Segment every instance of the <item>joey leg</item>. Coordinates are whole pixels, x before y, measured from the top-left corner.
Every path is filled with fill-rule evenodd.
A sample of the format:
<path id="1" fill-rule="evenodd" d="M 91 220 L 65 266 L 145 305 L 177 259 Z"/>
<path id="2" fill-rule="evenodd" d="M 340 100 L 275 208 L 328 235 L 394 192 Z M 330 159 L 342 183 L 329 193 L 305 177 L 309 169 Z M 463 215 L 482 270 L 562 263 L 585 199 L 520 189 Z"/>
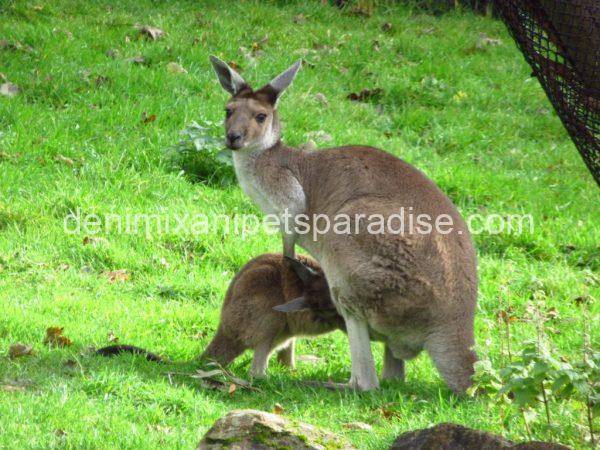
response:
<path id="1" fill-rule="evenodd" d="M 250 375 L 255 378 L 264 378 L 266 375 L 266 370 L 268 366 L 269 357 L 272 350 L 272 346 L 270 342 L 268 343 L 262 343 L 257 346 L 254 350 L 253 360 L 250 371 Z"/>
<path id="2" fill-rule="evenodd" d="M 285 347 L 278 351 L 277 358 L 280 363 L 292 369 L 296 368 L 295 367 L 295 340 L 291 339 Z"/>
<path id="3" fill-rule="evenodd" d="M 382 379 L 391 380 L 398 380 L 403 381 L 405 377 L 404 362 L 402 359 L 397 359 L 393 354 L 388 344 L 385 344 L 384 355 L 384 361 L 382 373 Z"/>

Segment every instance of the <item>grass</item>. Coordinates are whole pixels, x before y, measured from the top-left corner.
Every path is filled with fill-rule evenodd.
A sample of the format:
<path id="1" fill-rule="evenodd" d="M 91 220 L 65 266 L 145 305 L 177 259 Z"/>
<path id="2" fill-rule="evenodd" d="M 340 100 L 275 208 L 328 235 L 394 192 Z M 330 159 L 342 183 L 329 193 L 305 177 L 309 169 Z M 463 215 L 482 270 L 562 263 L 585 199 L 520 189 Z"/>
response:
<path id="1" fill-rule="evenodd" d="M 347 339 L 340 332 L 300 343 L 299 353 L 323 356 L 326 361 L 315 365 L 301 362 L 293 373 L 272 362 L 269 380 L 257 384 L 262 391 L 226 393 L 202 389 L 195 380 L 184 376 L 167 377 L 168 372 L 189 372 L 214 331 L 225 289 L 236 270 L 254 255 L 281 249 L 278 237 L 261 234 L 244 239 L 215 231 L 205 235 L 172 234 L 151 236 L 104 233 L 105 241 L 85 245 L 83 235 L 63 232 L 63 217 L 78 208 L 83 213 L 229 214 L 259 212 L 238 188 L 194 183 L 169 165 L 164 152 L 179 140 L 179 132 L 194 120 L 221 121 L 225 98 L 208 64 L 209 53 L 239 62 L 247 79 L 263 83 L 301 56 L 308 62 L 281 103 L 285 140 L 294 146 L 307 141 L 310 132 L 323 130 L 334 138 L 330 145 L 358 143 L 381 147 L 419 167 L 446 191 L 464 213 L 532 214 L 536 230 L 522 234 L 476 235 L 481 283 L 476 329 L 478 353 L 501 365 L 506 341 L 495 317 L 509 301 L 519 318 L 534 294 L 559 313 L 551 338 L 557 352 L 574 358 L 581 353 L 583 318 L 573 299 L 583 295 L 598 296 L 600 224 L 598 189 L 540 87 L 500 22 L 457 11 L 436 17 L 408 6 L 381 8 L 369 19 L 318 3 L 245 1 L 222 7 L 221 2 L 101 1 L 0 1 L 0 39 L 24 44 L 20 49 L 0 49 L 0 71 L 22 90 L 15 98 L 0 98 L 0 448 L 192 448 L 214 421 L 232 407 L 271 410 L 279 402 L 287 416 L 332 429 L 363 449 L 385 448 L 399 433 L 447 420 L 521 439 L 527 438 L 520 414 L 503 418 L 500 409 L 480 399 L 459 399 L 450 393 L 425 355 L 408 364 L 406 384 L 387 384 L 373 394 L 335 393 L 301 386 L 302 379 L 345 380 L 350 375 Z M 555 403 L 557 427 L 549 430 L 536 423 L 531 430 L 537 439 L 552 439 L 579 448 L 585 447 L 585 417 L 572 405 Z M 105 346 L 112 331 L 121 341 L 148 348 L 172 360 L 162 366 L 130 355 L 108 360 L 90 356 L 88 346 Z M 74 345 L 55 349 L 42 343 L 47 326 L 62 326 Z M 512 326 L 512 348 L 535 335 L 533 324 L 521 320 Z M 138 38 L 135 23 L 161 27 L 167 34 L 157 42 Z M 363 103 L 346 100 L 348 93 L 378 87 L 384 91 L 378 99 Z M 5 352 L 15 341 L 33 345 L 34 356 L 10 360 Z M 239 46 L 249 47 L 269 35 L 255 66 L 239 53 Z M 105 272 L 127 268 L 131 279 L 110 284 Z M 347 430 L 342 424 L 353 421 L 370 422 L 374 432 Z M 246 376 L 250 354 L 232 366 L 237 376 Z M 503 42 L 477 48 L 481 32 Z M 169 73 L 167 63 L 178 62 L 188 73 Z M 132 64 L 128 58 L 144 55 L 147 65 Z M 321 91 L 330 103 L 326 107 L 314 98 Z M 598 347 L 598 327 L 592 330 L 592 343 Z M 592 323 L 597 323 L 599 309 L 593 304 Z M 376 360 L 381 365 L 382 350 L 376 347 Z M 386 21 L 394 26 L 386 33 L 381 28 Z"/>

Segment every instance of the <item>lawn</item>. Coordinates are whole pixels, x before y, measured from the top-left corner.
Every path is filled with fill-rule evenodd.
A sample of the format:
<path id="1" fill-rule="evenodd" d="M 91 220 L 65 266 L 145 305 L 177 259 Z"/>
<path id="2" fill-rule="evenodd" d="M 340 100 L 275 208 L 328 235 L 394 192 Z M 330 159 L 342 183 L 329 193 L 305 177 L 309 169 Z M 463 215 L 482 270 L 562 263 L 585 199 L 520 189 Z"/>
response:
<path id="1" fill-rule="evenodd" d="M 261 233 L 243 238 L 217 230 L 207 233 L 120 233 L 111 228 L 97 236 L 64 232 L 64 218 L 72 211 L 88 214 L 228 215 L 260 213 L 236 184 L 224 186 L 180 171 L 167 156 L 191 121 L 220 123 L 226 98 L 210 68 L 209 53 L 238 63 L 246 80 L 263 83 L 301 57 L 306 63 L 279 106 L 287 144 L 298 145 L 313 139 L 319 147 L 356 143 L 380 147 L 420 168 L 452 198 L 463 214 L 530 214 L 535 224 L 531 232 L 476 235 L 481 283 L 476 323 L 477 352 L 499 368 L 509 357 L 502 311 L 512 316 L 510 342 L 513 354 L 536 335 L 536 324 L 528 319 L 532 300 L 550 317 L 545 329 L 555 354 L 581 359 L 585 327 L 598 322 L 600 215 L 598 189 L 531 71 L 501 22 L 457 10 L 438 16 L 407 6 L 379 7 L 370 18 L 316 2 L 221 2 L 0 0 L 0 72 L 20 88 L 18 95 L 0 100 L 0 448 L 193 448 L 211 424 L 231 408 L 252 408 L 270 411 L 279 403 L 287 416 L 339 432 L 361 449 L 384 449 L 401 432 L 448 420 L 503 434 L 518 441 L 528 438 L 521 414 L 481 398 L 455 398 L 424 355 L 408 364 L 406 383 L 384 383 L 380 391 L 366 394 L 335 392 L 306 387 L 301 380 L 347 380 L 350 364 L 347 340 L 341 332 L 299 342 L 298 353 L 323 358 L 317 364 L 301 361 L 293 372 L 272 361 L 269 380 L 254 383 L 260 392 L 208 390 L 188 375 L 198 367 L 194 360 L 208 343 L 218 323 L 220 305 L 231 276 L 252 256 L 281 250 L 278 236 Z M 572 402 L 551 402 L 553 428 L 538 418 L 531 423 L 532 435 L 584 449 L 588 432 L 583 410 Z M 105 346 L 115 339 L 156 351 L 170 360 L 162 365 L 129 354 L 107 360 L 91 355 L 90 347 Z M 73 345 L 57 347 L 42 343 L 48 327 L 62 327 Z M 19 342 L 33 346 L 33 356 L 9 359 L 8 346 Z M 157 41 L 140 36 L 135 24 L 156 26 L 166 33 Z M 231 368 L 237 376 L 246 377 L 251 354 L 245 354 Z M 379 88 L 372 98 L 351 102 L 347 94 Z M 371 423 L 374 432 L 347 429 L 343 424 L 357 421 Z M 590 328 L 592 345 L 598 348 L 598 326 Z M 577 298 L 589 298 L 589 318 Z M 374 345 L 377 364 L 381 365 L 382 349 Z"/>

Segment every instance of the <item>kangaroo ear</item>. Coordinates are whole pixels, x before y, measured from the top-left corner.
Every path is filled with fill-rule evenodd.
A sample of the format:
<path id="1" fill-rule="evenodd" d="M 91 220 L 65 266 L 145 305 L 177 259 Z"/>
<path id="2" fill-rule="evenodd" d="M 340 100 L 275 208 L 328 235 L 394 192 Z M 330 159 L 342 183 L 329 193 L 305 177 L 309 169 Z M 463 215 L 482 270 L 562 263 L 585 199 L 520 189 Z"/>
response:
<path id="1" fill-rule="evenodd" d="M 272 80 L 260 90 L 269 94 L 271 100 L 274 105 L 276 104 L 278 99 L 283 93 L 292 83 L 297 73 L 301 66 L 301 60 L 297 60 L 292 66 Z"/>
<path id="2" fill-rule="evenodd" d="M 285 256 L 286 259 L 290 264 L 293 270 L 303 283 L 307 284 L 313 281 L 316 278 L 320 276 L 315 270 L 296 259 L 291 257 Z"/>
<path id="3" fill-rule="evenodd" d="M 273 306 L 273 310 L 286 313 L 299 311 L 309 309 L 308 303 L 304 297 L 299 297 L 288 302 L 274 307 Z"/>
<path id="4" fill-rule="evenodd" d="M 234 96 L 244 88 L 249 86 L 243 78 L 225 62 L 213 55 L 211 55 L 210 60 L 216 73 L 222 87 L 233 96 Z"/>

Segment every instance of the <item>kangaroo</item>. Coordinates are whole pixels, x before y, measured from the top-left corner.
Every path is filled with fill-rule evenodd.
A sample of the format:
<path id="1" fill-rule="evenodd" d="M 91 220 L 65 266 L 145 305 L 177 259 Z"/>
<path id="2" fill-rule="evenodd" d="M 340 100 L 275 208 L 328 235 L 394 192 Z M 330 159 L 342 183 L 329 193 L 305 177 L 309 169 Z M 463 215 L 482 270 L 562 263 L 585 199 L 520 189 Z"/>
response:
<path id="1" fill-rule="evenodd" d="M 294 368 L 294 338 L 298 336 L 313 336 L 344 328 L 344 321 L 338 314 L 331 300 L 326 279 L 319 265 L 311 258 L 300 256 L 296 259 L 285 258 L 280 254 L 264 254 L 251 260 L 235 275 L 228 288 L 222 309 L 220 323 L 216 334 L 201 357 L 215 360 L 224 366 L 229 364 L 247 349 L 253 349 L 254 353 L 250 372 L 253 377 L 265 377 L 269 357 L 275 349 L 279 349 L 278 360 L 285 365 Z"/>
<path id="2" fill-rule="evenodd" d="M 426 350 L 449 387 L 457 393 L 463 393 L 470 385 L 475 360 L 473 326 L 478 284 L 476 254 L 466 225 L 451 200 L 419 170 L 398 158 L 379 149 L 363 146 L 345 146 L 316 151 L 300 150 L 281 143 L 281 127 L 277 112 L 278 99 L 294 79 L 300 67 L 300 60 L 258 90 L 254 90 L 240 75 L 218 58 L 211 56 L 211 61 L 221 85 L 231 96 L 225 107 L 226 144 L 233 152 L 234 169 L 242 189 L 266 214 L 276 214 L 281 220 L 284 255 L 293 256 L 296 243 L 304 248 L 320 263 L 329 284 L 332 300 L 338 312 L 343 316 L 349 340 L 351 359 L 350 387 L 360 390 L 378 389 L 379 385 L 370 345 L 370 336 L 384 341 L 386 346 L 386 365 L 398 373 L 403 372 L 405 361 Z M 372 224 L 378 221 L 388 225 L 394 220 L 404 223 L 407 210 L 411 224 L 408 229 L 380 231 Z M 321 232 L 320 224 L 325 218 L 336 223 L 339 218 L 346 220 L 347 227 L 342 232 L 335 226 Z M 423 217 L 435 223 L 435 227 L 414 227 L 413 222 Z M 288 226 L 290 217 L 296 226 Z"/>

